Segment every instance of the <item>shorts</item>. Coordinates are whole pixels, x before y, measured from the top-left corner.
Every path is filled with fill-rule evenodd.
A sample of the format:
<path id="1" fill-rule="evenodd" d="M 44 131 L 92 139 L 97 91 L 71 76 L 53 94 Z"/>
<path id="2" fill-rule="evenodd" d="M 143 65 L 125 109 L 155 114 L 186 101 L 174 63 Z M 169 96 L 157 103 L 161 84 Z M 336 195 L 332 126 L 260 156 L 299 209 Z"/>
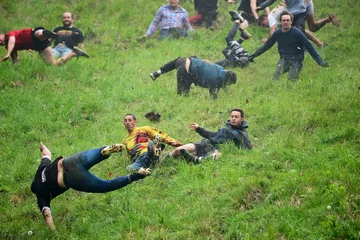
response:
<path id="1" fill-rule="evenodd" d="M 43 41 L 40 40 L 35 37 L 35 32 L 39 30 L 43 30 L 46 29 L 42 27 L 38 27 L 33 29 L 31 34 L 33 45 L 33 50 L 40 51 L 44 50 L 45 49 L 50 46 L 51 46 L 50 40 L 48 39 L 47 39 Z"/>
<path id="2" fill-rule="evenodd" d="M 201 142 L 194 142 L 193 144 L 195 145 L 196 151 L 198 157 L 205 156 L 206 156 L 212 153 L 216 150 L 216 148 L 215 146 L 211 144 L 210 140 L 208 139 L 203 138 Z"/>

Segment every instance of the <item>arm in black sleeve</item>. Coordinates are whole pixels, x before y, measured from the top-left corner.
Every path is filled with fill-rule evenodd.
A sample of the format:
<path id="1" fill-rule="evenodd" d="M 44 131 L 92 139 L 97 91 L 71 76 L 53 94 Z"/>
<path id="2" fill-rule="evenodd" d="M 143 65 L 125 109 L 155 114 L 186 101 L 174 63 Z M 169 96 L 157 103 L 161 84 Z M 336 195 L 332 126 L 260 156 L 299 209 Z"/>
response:
<path id="1" fill-rule="evenodd" d="M 317 63 L 318 65 L 323 66 L 328 66 L 328 63 L 323 60 L 315 49 L 309 41 L 302 32 L 299 31 L 298 34 L 299 39 L 301 39 L 301 41 L 309 53 L 312 57 Z"/>
<path id="2" fill-rule="evenodd" d="M 203 128 L 199 127 L 198 127 L 196 130 L 197 133 L 201 136 L 205 138 L 210 139 L 210 138 L 215 136 L 218 133 L 216 132 L 209 131 Z"/>
<path id="3" fill-rule="evenodd" d="M 252 57 L 252 59 L 258 56 L 259 56 L 268 50 L 276 43 L 277 39 L 277 35 L 276 33 L 278 32 L 274 32 L 274 33 L 264 44 L 264 45 L 259 48 L 255 53 L 251 55 Z"/>
<path id="4" fill-rule="evenodd" d="M 266 0 L 266 1 L 259 5 L 258 8 L 260 8 L 260 10 L 262 10 L 267 7 L 273 4 L 276 0 Z"/>

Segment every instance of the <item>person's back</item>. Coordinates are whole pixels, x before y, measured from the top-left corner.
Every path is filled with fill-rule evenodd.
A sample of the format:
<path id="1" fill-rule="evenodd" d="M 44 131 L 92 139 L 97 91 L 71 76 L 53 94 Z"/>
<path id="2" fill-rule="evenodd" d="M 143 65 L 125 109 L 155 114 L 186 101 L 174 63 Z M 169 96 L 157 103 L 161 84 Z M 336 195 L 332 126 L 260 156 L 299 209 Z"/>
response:
<path id="1" fill-rule="evenodd" d="M 31 36 L 32 29 L 30 28 L 26 28 L 24 29 L 18 30 L 14 30 L 4 35 L 7 42 L 9 38 L 9 37 L 14 36 L 16 40 L 15 39 L 15 43 L 14 50 L 25 50 L 32 49 L 33 47 L 33 42 Z M 7 43 L 6 46 L 7 48 Z"/>
<path id="2" fill-rule="evenodd" d="M 197 78 L 194 78 L 194 82 L 195 84 L 205 88 L 213 87 L 217 88 L 221 88 L 227 71 L 222 67 L 216 64 L 211 63 L 207 63 L 199 59 L 195 58 L 191 58 L 190 73 L 191 74 L 197 74 Z"/>

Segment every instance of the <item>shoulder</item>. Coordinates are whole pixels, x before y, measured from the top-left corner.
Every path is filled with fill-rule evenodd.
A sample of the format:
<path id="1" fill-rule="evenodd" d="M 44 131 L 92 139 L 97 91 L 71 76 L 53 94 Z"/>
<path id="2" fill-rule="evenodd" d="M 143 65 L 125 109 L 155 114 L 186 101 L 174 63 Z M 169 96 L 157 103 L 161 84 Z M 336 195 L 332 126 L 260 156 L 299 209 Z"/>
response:
<path id="1" fill-rule="evenodd" d="M 81 30 L 75 27 L 72 27 L 72 30 L 75 32 L 80 32 L 81 34 Z"/>
<path id="2" fill-rule="evenodd" d="M 64 28 L 61 26 L 59 26 L 55 28 L 54 31 L 55 32 L 60 30 Z"/>

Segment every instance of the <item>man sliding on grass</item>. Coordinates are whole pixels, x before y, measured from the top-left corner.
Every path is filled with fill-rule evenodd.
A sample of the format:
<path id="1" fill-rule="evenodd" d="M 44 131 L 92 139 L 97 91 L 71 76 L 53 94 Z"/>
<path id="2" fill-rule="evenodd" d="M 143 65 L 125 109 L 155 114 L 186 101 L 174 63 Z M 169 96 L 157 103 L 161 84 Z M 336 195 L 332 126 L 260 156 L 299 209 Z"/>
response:
<path id="1" fill-rule="evenodd" d="M 230 120 L 227 120 L 224 126 L 216 132 L 209 131 L 203 128 L 199 127 L 199 125 L 195 123 L 190 123 L 190 128 L 195 131 L 200 135 L 204 137 L 201 142 L 195 142 L 191 143 L 178 147 L 168 154 L 168 157 L 172 158 L 176 158 L 182 156 L 186 161 L 191 162 L 195 164 L 201 163 L 205 159 L 210 158 L 217 159 L 219 155 L 219 149 L 220 145 L 226 143 L 230 142 L 234 143 L 237 148 L 252 149 L 252 145 L 249 138 L 247 131 L 248 125 L 244 118 L 244 114 L 243 110 L 237 108 L 233 108 L 230 113 Z"/>
<path id="2" fill-rule="evenodd" d="M 38 206 L 44 217 L 46 223 L 52 231 L 56 230 L 50 208 L 50 201 L 65 192 L 70 188 L 72 188 L 78 191 L 97 193 L 104 193 L 119 189 L 126 186 L 134 181 L 142 179 L 151 174 L 151 169 L 147 168 L 141 168 L 135 173 L 126 176 L 122 176 L 109 180 L 103 180 L 92 174 L 89 170 L 93 166 L 110 157 L 111 153 L 120 152 L 126 147 L 121 144 L 117 144 L 85 151 L 68 157 L 59 157 L 53 162 L 51 162 L 51 151 L 40 141 L 40 148 L 42 159 L 40 164 L 37 170 L 33 181 L 31 185 L 31 191 L 36 195 Z"/>
<path id="3" fill-rule="evenodd" d="M 4 45 L 7 50 L 7 52 L 5 56 L 1 58 L 0 62 L 5 62 L 11 57 L 13 64 L 17 63 L 19 60 L 18 56 L 17 51 L 26 50 L 34 50 L 38 51 L 40 56 L 42 60 L 53 65 L 61 65 L 68 61 L 70 58 L 66 56 L 55 60 L 53 50 L 51 47 L 50 39 L 57 39 L 58 35 L 50 30 L 47 30 L 42 27 L 38 27 L 33 29 L 29 28 L 18 30 L 14 30 L 6 34 L 0 33 L 0 45 Z M 74 49 L 75 54 L 79 54 L 83 52 L 82 50 L 78 49 Z"/>

